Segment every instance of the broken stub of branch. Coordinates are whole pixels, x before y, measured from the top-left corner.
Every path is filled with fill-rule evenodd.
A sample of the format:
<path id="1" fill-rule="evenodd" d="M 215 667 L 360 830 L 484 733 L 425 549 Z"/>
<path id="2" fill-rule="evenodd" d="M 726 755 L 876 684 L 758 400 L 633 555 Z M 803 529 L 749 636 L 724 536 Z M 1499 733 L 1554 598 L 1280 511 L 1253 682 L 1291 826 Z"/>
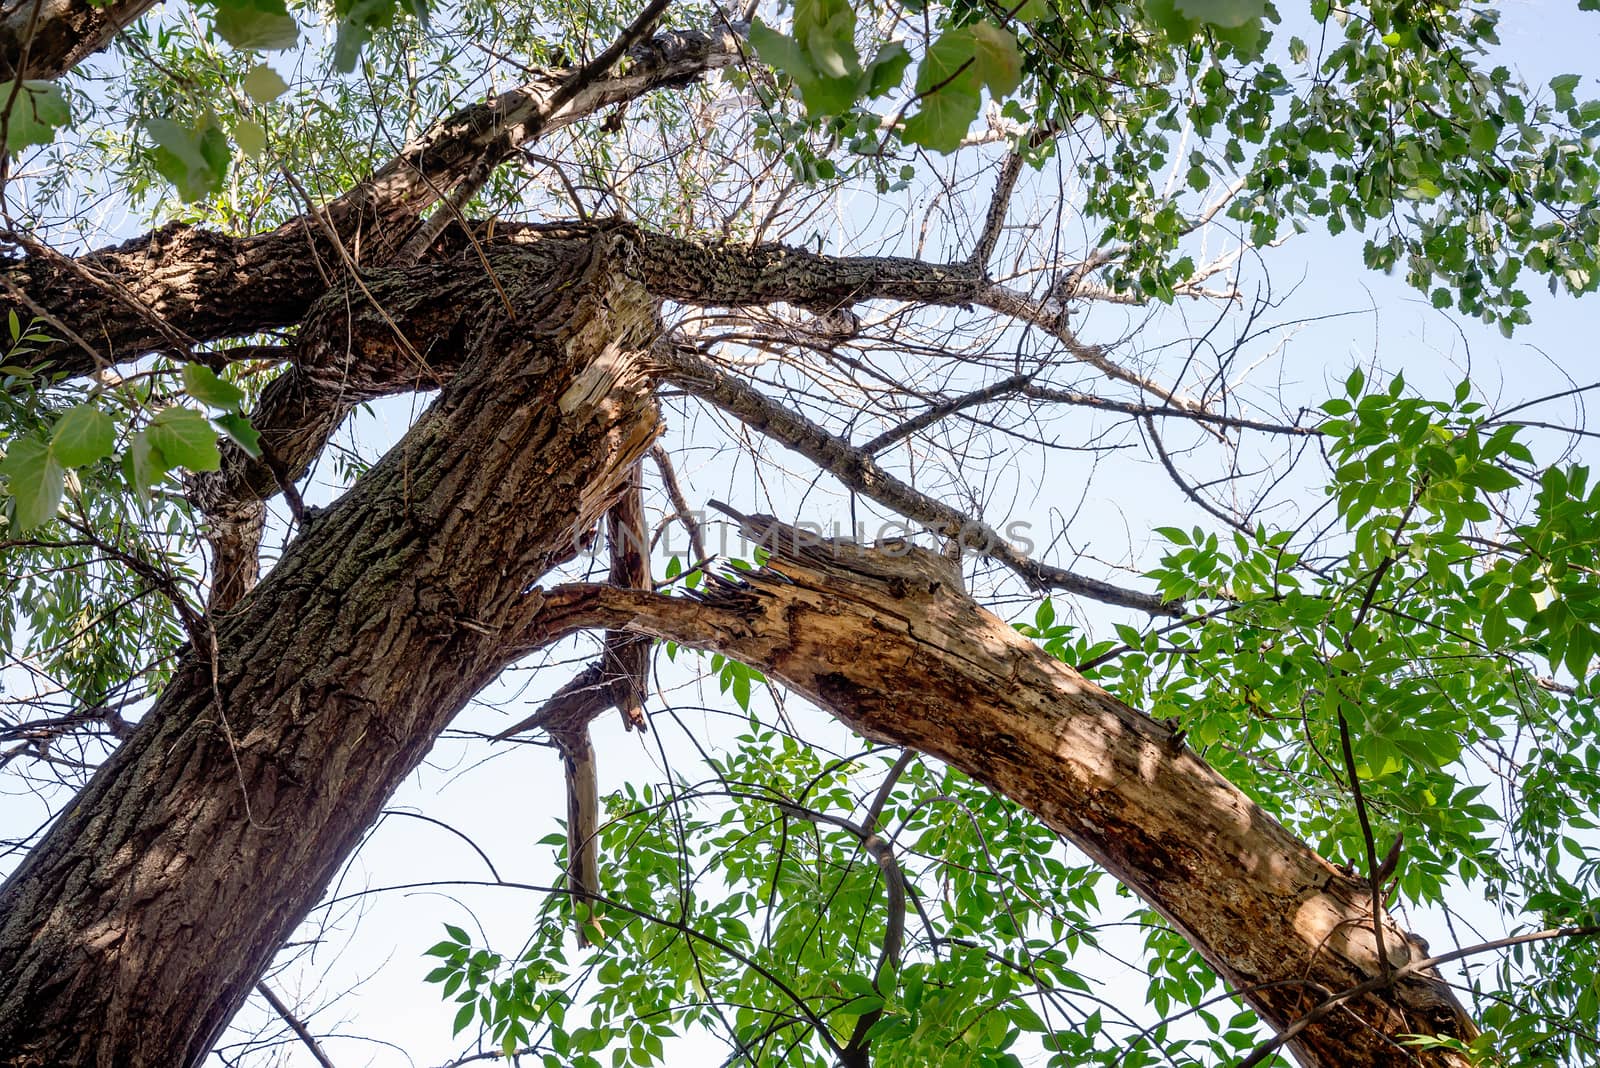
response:
<path id="1" fill-rule="evenodd" d="M 1179 734 L 1123 703 L 968 598 L 948 560 L 900 540 L 867 545 L 815 535 L 766 517 L 743 517 L 744 533 L 770 550 L 765 567 L 713 577 L 695 595 L 679 596 L 588 585 L 561 586 L 543 594 L 536 644 L 579 628 L 629 629 L 737 658 L 794 687 L 870 740 L 912 748 L 948 763 L 1030 810 L 1140 895 L 1186 936 L 1223 978 L 1280 1032 L 1327 998 L 1391 972 L 1404 978 L 1351 998 L 1348 1012 L 1332 1013 L 1299 1031 L 1288 1044 L 1308 1067 L 1387 1062 L 1412 1034 L 1471 1040 L 1476 1029 L 1437 973 L 1402 970 L 1427 956 L 1426 944 L 1383 915 L 1387 961 L 1378 959 L 1370 889 L 1363 880 L 1325 860 L 1187 747 Z M 1446 1049 L 1415 1049 L 1415 1064 L 1459 1068 L 1467 1062 Z"/>

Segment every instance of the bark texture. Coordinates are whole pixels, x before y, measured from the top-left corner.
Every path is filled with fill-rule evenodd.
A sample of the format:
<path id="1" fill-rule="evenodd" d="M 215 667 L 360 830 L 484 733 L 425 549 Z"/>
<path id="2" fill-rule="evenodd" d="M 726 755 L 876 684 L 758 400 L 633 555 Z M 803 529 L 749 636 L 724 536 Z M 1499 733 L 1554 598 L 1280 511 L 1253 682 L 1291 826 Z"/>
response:
<path id="1" fill-rule="evenodd" d="M 1036 812 L 1161 910 L 1277 1028 L 1329 997 L 1381 973 L 1366 884 L 1320 859 L 1174 737 L 1043 654 L 965 596 L 949 563 L 934 556 L 777 545 L 774 567 L 698 602 L 621 589 L 562 594 L 546 618 L 530 586 L 612 507 L 656 432 L 647 374 L 703 385 L 704 377 L 661 357 L 653 302 L 665 295 L 714 302 L 992 299 L 988 283 L 972 269 L 764 248 L 714 248 L 605 225 L 525 232 L 435 261 L 368 272 L 317 300 L 313 262 L 265 250 L 298 232 L 233 243 L 194 231 L 172 231 L 171 244 L 233 286 L 241 247 L 268 281 L 244 308 L 225 306 L 192 269 L 151 270 L 142 294 L 91 282 L 74 291 L 154 338 L 162 331 L 134 306 L 167 286 L 190 324 L 219 328 L 305 313 L 292 364 L 255 416 L 278 470 L 235 456 L 195 494 L 214 516 L 237 509 L 244 540 L 257 503 L 305 467 L 350 403 L 405 388 L 443 387 L 440 399 L 392 453 L 327 513 L 316 517 L 268 579 L 247 597 L 231 587 L 213 613 L 214 648 L 191 653 L 156 707 L 0 891 L 0 1065 L 182 1065 L 198 1063 L 282 940 L 313 905 L 341 860 L 457 709 L 531 642 L 572 626 L 638 630 L 728 652 L 797 687 L 870 738 L 907 745 L 949 762 Z M 1409 1054 L 1397 1041 L 1407 1033 L 1471 1036 L 1474 1028 L 1440 982 L 1416 975 L 1354 1002 L 1301 1033 L 1294 1048 L 1308 1066 L 1457 1065 L 1444 1053 Z M 827 460 L 837 443 L 741 411 L 742 393 L 721 402 L 788 443 Z M 618 668 L 603 661 L 582 684 L 627 707 L 643 695 L 616 688 Z M 1426 954 L 1385 916 L 1390 968 Z M 873 466 L 856 464 L 859 480 L 878 487 Z M 151 246 L 115 254 L 133 267 Z M 40 264 L 70 280 L 80 265 Z"/>
<path id="2" fill-rule="evenodd" d="M 1279 1030 L 1354 985 L 1428 956 L 1425 943 L 1383 916 L 1386 964 L 1378 959 L 1368 883 L 1320 857 L 1189 749 L 1174 732 L 1115 699 L 967 598 L 949 560 L 900 542 L 867 549 L 758 520 L 746 531 L 774 552 L 765 569 L 713 582 L 701 597 L 669 597 L 605 587 L 571 587 L 550 592 L 539 627 L 557 631 L 575 623 L 629 628 L 740 658 L 801 691 L 868 738 L 918 750 L 948 762 L 1029 809 L 1104 866 L 1183 932 L 1219 974 Z M 1401 1043 L 1410 1034 L 1473 1038 L 1477 1030 L 1442 980 L 1431 973 L 1405 977 L 1302 1031 L 1291 1047 L 1307 1068 L 1413 1065 L 1464 1068 L 1467 1062 L 1446 1051 L 1413 1051 Z"/>
<path id="3" fill-rule="evenodd" d="M 359 837 L 456 711 L 507 664 L 507 634 L 525 627 L 540 605 L 529 585 L 575 548 L 612 503 L 657 433 L 657 417 L 637 356 L 658 330 L 652 299 L 624 270 L 628 246 L 602 234 L 546 273 L 499 272 L 499 283 L 518 298 L 515 318 L 497 311 L 499 296 L 482 277 L 471 298 L 444 276 L 431 289 L 458 321 L 435 335 L 459 344 L 463 370 L 408 435 L 349 493 L 314 521 L 265 581 L 229 612 L 211 615 L 214 648 L 189 651 L 156 707 L 86 787 L 0 891 L 0 1063 L 17 1066 L 173 1066 L 198 1064 L 280 945 L 314 904 Z"/>
<path id="4" fill-rule="evenodd" d="M 57 78 L 79 62 L 106 47 L 121 28 L 132 23 L 155 4 L 155 0 L 116 0 L 102 5 L 85 0 L 11 0 L 0 8 L 0 80 Z"/>
<path id="5" fill-rule="evenodd" d="M 614 69 L 595 72 L 532 68 L 527 82 L 441 119 L 366 179 L 325 205 L 270 232 L 240 237 L 174 224 L 113 247 L 70 259 L 32 241 L 23 242 L 29 255 L 0 265 L 9 288 L 22 295 L 24 318 L 40 310 L 55 324 L 66 324 L 87 344 L 64 342 L 44 348 L 24 365 L 81 375 L 158 350 L 192 359 L 194 345 L 295 324 L 315 301 L 358 268 L 384 268 L 418 227 L 421 214 L 447 196 L 452 199 L 441 208 L 453 221 L 463 192 L 470 194 L 496 166 L 541 135 L 658 89 L 685 85 L 743 59 L 747 24 L 735 23 L 714 29 L 665 32 L 628 49 Z M 64 10 L 96 15 L 125 7 L 94 8 L 76 0 L 48 0 Z M 0 60 L 4 49 L 5 16 L 0 16 Z"/>

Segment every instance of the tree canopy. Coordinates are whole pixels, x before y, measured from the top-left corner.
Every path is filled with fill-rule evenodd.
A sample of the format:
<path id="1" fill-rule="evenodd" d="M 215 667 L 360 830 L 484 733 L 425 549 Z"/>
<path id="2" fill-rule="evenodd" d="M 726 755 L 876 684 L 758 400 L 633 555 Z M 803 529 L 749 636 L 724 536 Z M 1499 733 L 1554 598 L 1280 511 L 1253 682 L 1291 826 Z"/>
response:
<path id="1" fill-rule="evenodd" d="M 366 901 L 429 886 L 449 892 L 422 929 L 378 926 L 461 1062 L 644 1066 L 710 1048 L 729 1065 L 1472 1065 L 1600 1064 L 1596 835 L 1600 734 L 1591 669 L 1600 650 L 1600 482 L 1591 475 L 1587 336 L 1536 361 L 1520 339 L 1597 285 L 1600 110 L 1580 71 L 1526 84 L 1514 42 L 1533 14 L 1457 3 L 1230 0 L 649 4 L 24 0 L 1 14 L 0 303 L 0 628 L 7 882 L 0 886 L 0 1064 L 417 1063 L 358 1044 L 305 987 Z M 405 886 L 355 887 L 351 874 L 369 843 L 405 815 L 466 843 L 471 866 L 449 867 L 408 836 Z M 463 814 L 437 797 L 407 808 L 429 759 L 483 783 Z M 1461 331 L 1459 345 L 1385 339 L 1393 307 Z M 1372 346 L 1348 355 L 1351 278 L 1373 281 Z M 479 845 L 511 828 L 510 855 Z"/>

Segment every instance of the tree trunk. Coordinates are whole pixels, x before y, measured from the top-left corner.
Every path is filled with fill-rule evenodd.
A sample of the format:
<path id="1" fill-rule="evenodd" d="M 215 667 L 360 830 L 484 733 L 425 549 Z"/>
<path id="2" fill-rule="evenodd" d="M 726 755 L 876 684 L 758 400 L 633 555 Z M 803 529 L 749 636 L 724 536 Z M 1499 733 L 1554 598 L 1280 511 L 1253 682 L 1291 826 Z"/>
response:
<path id="1" fill-rule="evenodd" d="M 1120 702 L 968 599 L 950 560 L 902 543 L 870 551 L 757 519 L 746 528 L 774 553 L 764 570 L 712 582 L 701 597 L 675 597 L 588 585 L 551 592 L 538 625 L 555 635 L 574 625 L 624 627 L 739 658 L 799 690 L 869 739 L 912 748 L 947 762 L 1038 815 L 1158 910 L 1275 1029 L 1281 1031 L 1331 996 L 1428 956 L 1426 945 L 1384 914 L 1381 964 L 1367 882 L 1325 861 L 1201 759 L 1174 732 Z M 1404 1035 L 1419 1034 L 1471 1039 L 1478 1031 L 1441 978 L 1426 970 L 1355 1000 L 1302 1031 L 1290 1046 L 1307 1068 L 1407 1065 L 1464 1068 L 1468 1061 L 1448 1051 L 1419 1051 L 1400 1045 Z"/>
<path id="2" fill-rule="evenodd" d="M 441 277 L 431 291 L 457 303 L 445 309 L 420 300 L 400 329 L 449 312 L 465 357 L 461 372 L 413 429 L 351 492 L 314 520 L 266 580 L 231 611 L 210 616 L 205 648 L 188 651 L 157 704 L 0 890 L 0 1062 L 11 1065 L 177 1066 L 198 1064 L 288 935 L 314 905 L 343 860 L 454 714 L 507 665 L 506 635 L 523 629 L 540 602 L 526 593 L 538 576 L 575 552 L 657 434 L 657 416 L 637 357 L 658 331 L 652 299 L 624 273 L 611 236 L 603 235 L 541 271 L 505 266 L 496 275 L 518 310 L 508 317 L 479 265 L 436 269 L 477 276 L 475 303 Z"/>
<path id="3" fill-rule="evenodd" d="M 300 333 L 300 352 L 331 345 L 365 371 L 426 354 L 411 380 L 448 380 L 440 399 L 395 448 L 331 509 L 316 516 L 265 582 L 229 610 L 215 613 L 161 699 L 0 891 L 0 1065 L 196 1065 L 282 943 L 315 903 L 342 860 L 453 715 L 520 652 L 574 626 L 631 628 L 729 652 L 794 685 L 870 738 L 914 747 L 958 767 L 1037 813 L 1158 908 L 1275 1027 L 1284 1028 L 1326 998 L 1385 972 L 1374 936 L 1368 886 L 1317 856 L 1164 729 L 1083 680 L 964 597 L 947 561 L 913 552 L 900 557 L 778 544 L 774 568 L 698 601 L 592 586 L 543 597 L 528 591 L 608 509 L 657 431 L 643 357 L 658 329 L 640 245 L 625 228 L 598 228 L 534 251 L 408 268 L 384 297 L 393 327 L 355 295 L 322 301 Z M 1462 1065 L 1444 1052 L 1401 1053 L 1401 1034 L 1472 1037 L 1473 1026 L 1436 977 L 1415 974 L 1356 1000 L 1299 1034 L 1294 1049 L 1311 1066 Z M 1426 956 L 1420 944 L 1383 916 L 1383 955 L 1391 969 Z"/>

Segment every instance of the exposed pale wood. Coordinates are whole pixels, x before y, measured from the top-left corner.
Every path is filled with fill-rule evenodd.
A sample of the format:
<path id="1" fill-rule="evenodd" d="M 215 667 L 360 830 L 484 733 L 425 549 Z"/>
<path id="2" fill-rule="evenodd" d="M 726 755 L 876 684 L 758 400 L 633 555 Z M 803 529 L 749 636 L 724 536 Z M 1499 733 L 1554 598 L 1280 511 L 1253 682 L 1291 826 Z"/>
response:
<path id="1" fill-rule="evenodd" d="M 1167 918 L 1275 1028 L 1284 1028 L 1328 997 L 1380 974 L 1367 882 L 1327 862 L 1208 765 L 1171 730 L 1115 699 L 967 598 L 948 560 L 900 541 L 867 548 L 756 519 L 745 529 L 773 552 L 765 569 L 710 581 L 702 595 L 674 597 L 588 585 L 553 589 L 530 640 L 539 641 L 577 625 L 625 627 L 737 658 L 794 687 L 871 740 L 915 749 L 945 761 L 1029 809 L 1092 857 Z M 1365 996 L 1303 1031 L 1291 1045 L 1303 1064 L 1319 1068 L 1407 1065 L 1465 1068 L 1465 1061 L 1445 1051 L 1410 1052 L 1399 1043 L 1409 1033 L 1473 1038 L 1476 1028 L 1443 982 L 1430 972 Z M 1426 944 L 1385 916 L 1385 941 L 1391 969 L 1428 956 Z"/>

